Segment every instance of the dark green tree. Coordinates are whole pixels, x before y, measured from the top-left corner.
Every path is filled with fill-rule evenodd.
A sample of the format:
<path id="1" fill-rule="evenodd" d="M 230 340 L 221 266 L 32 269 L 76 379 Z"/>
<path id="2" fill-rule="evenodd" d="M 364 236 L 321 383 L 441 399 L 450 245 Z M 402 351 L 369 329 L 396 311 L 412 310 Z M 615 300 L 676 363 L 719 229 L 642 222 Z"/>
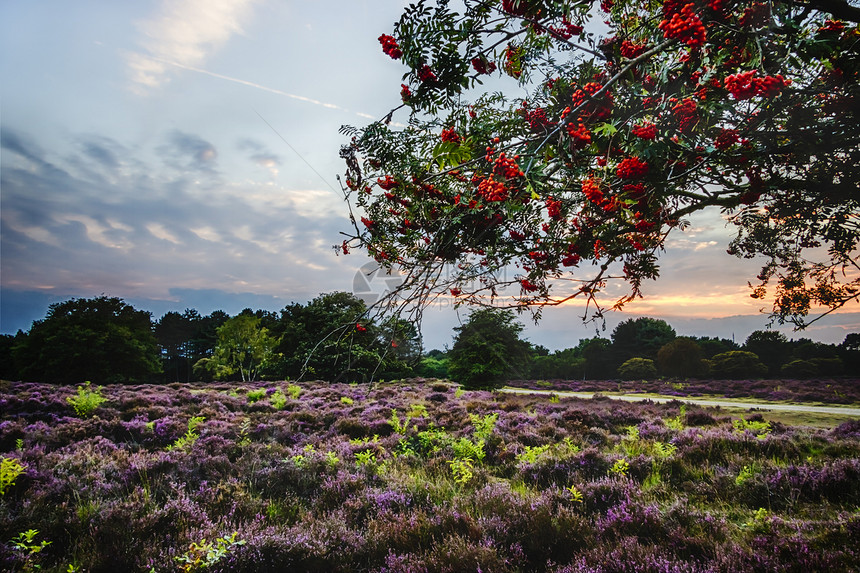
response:
<path id="1" fill-rule="evenodd" d="M 702 358 L 709 359 L 718 354 L 734 350 L 739 350 L 741 346 L 730 339 L 715 337 L 705 337 L 689 337 L 697 342 L 702 351 Z"/>
<path id="2" fill-rule="evenodd" d="M 747 338 L 743 346 L 743 350 L 756 354 L 760 361 L 767 366 L 770 376 L 778 376 L 782 365 L 789 361 L 791 357 L 791 345 L 785 335 L 780 332 L 771 330 L 758 330 L 751 333 Z"/>
<path id="3" fill-rule="evenodd" d="M 641 357 L 656 360 L 658 351 L 661 347 L 674 339 L 676 335 L 674 330 L 665 320 L 644 317 L 629 319 L 618 324 L 611 334 L 612 348 L 617 365 L 633 357 Z"/>
<path id="4" fill-rule="evenodd" d="M 161 371 L 157 343 L 153 334 L 150 312 L 136 310 L 121 299 L 102 296 L 90 299 L 74 299 L 50 305 L 45 319 L 34 322 L 27 336 L 16 342 L 13 352 L 21 377 L 26 380 L 63 383 L 79 383 L 89 380 L 96 384 L 113 383 L 129 383 L 149 381 Z"/>
<path id="5" fill-rule="evenodd" d="M 419 357 L 420 337 L 415 327 L 402 321 L 390 320 L 380 326 L 367 318 L 366 303 L 349 293 L 336 292 L 319 295 L 306 305 L 294 303 L 281 310 L 280 325 L 276 331 L 282 338 L 276 350 L 282 357 L 278 372 L 282 376 L 295 379 L 318 378 L 332 382 L 345 381 L 367 382 L 380 377 L 399 377 L 411 375 L 412 371 L 408 362 Z"/>
<path id="6" fill-rule="evenodd" d="M 228 320 L 217 329 L 218 339 L 212 358 L 203 358 L 198 364 L 213 374 L 215 378 L 227 379 L 238 374 L 243 382 L 253 381 L 270 367 L 275 356 L 274 351 L 278 341 L 270 335 L 268 329 L 261 326 L 261 319 L 251 314 L 241 314 Z"/>
<path id="7" fill-rule="evenodd" d="M 708 368 L 702 357 L 702 350 L 696 341 L 687 337 L 677 337 L 660 348 L 657 354 L 657 365 L 660 372 L 664 375 L 672 377 L 685 378 L 704 375 Z"/>
<path id="8" fill-rule="evenodd" d="M 610 378 L 615 374 L 616 365 L 612 343 L 609 339 L 598 337 L 585 340 L 579 342 L 582 349 L 582 355 L 585 360 L 583 376 L 584 379 L 605 379 Z"/>
<path id="9" fill-rule="evenodd" d="M 192 355 L 193 339 L 199 325 L 192 319 L 192 316 L 187 309 L 183 314 L 174 311 L 166 313 L 154 326 L 154 333 L 160 349 L 165 382 L 189 382 L 192 378 L 192 367 L 195 362 Z"/>
<path id="10" fill-rule="evenodd" d="M 529 343 L 519 338 L 524 326 L 516 321 L 512 311 L 493 308 L 482 308 L 471 312 L 465 323 L 455 328 L 456 334 L 453 346 L 449 352 L 449 376 L 467 388 L 483 388 L 496 386 L 510 379 L 526 377 L 527 367 L 531 349 Z"/>

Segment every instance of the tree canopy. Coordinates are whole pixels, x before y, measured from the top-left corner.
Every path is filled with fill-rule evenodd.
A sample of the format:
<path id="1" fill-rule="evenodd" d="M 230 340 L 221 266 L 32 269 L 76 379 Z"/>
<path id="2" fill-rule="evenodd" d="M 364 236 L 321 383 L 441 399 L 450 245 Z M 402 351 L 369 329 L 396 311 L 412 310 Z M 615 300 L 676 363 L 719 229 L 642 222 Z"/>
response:
<path id="1" fill-rule="evenodd" d="M 386 302 L 422 306 L 440 296 L 453 296 L 460 302 L 528 307 L 538 314 L 543 307 L 582 297 L 596 316 L 640 296 L 643 281 L 659 276 L 658 258 L 668 235 L 686 227 L 688 216 L 704 209 L 719 209 L 738 232 L 728 252 L 743 258 L 762 257 L 762 270 L 750 283 L 752 297 L 762 298 L 771 287 L 773 318 L 803 326 L 814 308 L 832 311 L 860 298 L 857 246 L 860 238 L 860 106 L 859 9 L 844 0 L 647 0 L 557 0 L 463 0 L 458 11 L 446 1 L 421 1 L 407 7 L 391 33 L 379 37 L 384 53 L 406 65 L 400 106 L 385 118 L 360 129 L 344 127 L 351 141 L 340 150 L 347 165 L 345 193 L 353 209 L 353 228 L 339 249 L 363 248 L 384 267 L 400 267 L 406 281 Z M 399 108 L 408 110 L 407 126 L 392 122 Z M 609 285 L 619 281 L 628 287 L 619 292 Z M 486 91 L 485 80 L 499 91 Z"/>
<path id="2" fill-rule="evenodd" d="M 490 308 L 474 309 L 463 324 L 455 328 L 456 334 L 453 346 L 448 354 L 449 358 L 448 372 L 452 378 L 467 388 L 489 387 L 512 378 L 524 378 L 526 374 L 526 366 L 530 358 L 531 345 L 519 337 L 524 326 L 516 321 L 513 314 L 510 310 Z"/>
<path id="3" fill-rule="evenodd" d="M 12 352 L 22 379 L 65 383 L 78 383 L 89 381 L 96 383 L 145 382 L 161 371 L 156 340 L 152 333 L 151 314 L 145 311 L 136 310 L 119 298 L 102 296 L 90 299 L 74 299 L 50 305 L 45 319 L 34 322 L 28 334 L 16 339 Z"/>

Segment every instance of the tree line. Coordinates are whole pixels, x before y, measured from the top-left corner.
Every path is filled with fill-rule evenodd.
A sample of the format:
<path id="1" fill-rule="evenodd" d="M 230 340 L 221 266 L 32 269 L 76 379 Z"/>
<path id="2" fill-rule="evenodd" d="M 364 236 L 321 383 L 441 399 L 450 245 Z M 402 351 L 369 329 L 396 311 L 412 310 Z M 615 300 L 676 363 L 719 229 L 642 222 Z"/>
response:
<path id="1" fill-rule="evenodd" d="M 665 320 L 644 317 L 625 320 L 616 326 L 609 338 L 595 337 L 581 340 L 574 347 L 553 351 L 522 339 L 523 326 L 510 309 L 476 308 L 454 332 L 452 347 L 424 352 L 418 330 L 412 323 L 396 318 L 370 320 L 365 303 L 350 293 L 336 292 L 321 295 L 306 304 L 294 303 L 277 312 L 247 309 L 233 317 L 220 310 L 204 316 L 194 309 L 167 313 L 154 322 L 149 312 L 138 310 L 118 298 L 73 299 L 51 305 L 44 319 L 35 321 L 28 332 L 0 336 L 0 378 L 63 383 L 123 383 L 274 379 L 317 379 L 358 382 L 414 376 L 450 378 L 470 387 L 487 387 L 513 379 L 627 379 L 680 378 L 833 377 L 860 371 L 860 333 L 849 333 L 839 346 L 805 339 L 789 340 L 782 332 L 756 330 L 741 344 L 725 338 L 679 336 Z"/>

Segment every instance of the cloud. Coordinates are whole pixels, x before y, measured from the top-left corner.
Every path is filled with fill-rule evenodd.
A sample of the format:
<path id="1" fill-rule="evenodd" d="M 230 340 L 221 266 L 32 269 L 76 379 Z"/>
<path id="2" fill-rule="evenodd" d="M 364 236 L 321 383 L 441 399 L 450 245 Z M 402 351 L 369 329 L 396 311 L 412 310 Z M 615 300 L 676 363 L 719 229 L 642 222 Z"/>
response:
<path id="1" fill-rule="evenodd" d="M 346 289 L 353 271 L 348 267 L 365 262 L 334 257 L 331 246 L 347 223 L 345 210 L 340 211 L 341 198 L 326 190 L 291 190 L 274 183 L 230 179 L 214 171 L 215 147 L 197 134 L 173 131 L 149 149 L 130 150 L 104 139 L 75 146 L 64 157 L 51 161 L 29 137 L 18 133 L 4 133 L 4 165 L 0 178 L 3 191 L 0 232 L 2 275 L 4 288 L 29 289 L 49 285 L 49 294 L 63 293 L 92 296 L 105 292 L 115 296 L 164 296 L 169 288 L 215 288 L 230 292 L 283 293 L 336 290 L 339 275 Z M 266 154 L 265 149 L 247 149 L 251 155 Z M 161 160 L 177 168 L 164 170 Z M 73 136 L 72 141 L 85 141 L 85 137 Z"/>
<path id="2" fill-rule="evenodd" d="M 166 164 L 180 171 L 201 171 L 211 173 L 215 171 L 218 154 L 214 145 L 198 136 L 175 130 L 169 134 L 169 142 L 159 147 L 158 151 L 164 158 Z"/>
<path id="3" fill-rule="evenodd" d="M 169 81 L 170 64 L 181 66 L 196 66 L 204 62 L 208 56 L 229 41 L 232 36 L 242 32 L 242 25 L 251 15 L 252 0 L 163 0 L 159 15 L 153 19 L 139 24 L 145 38 L 140 42 L 142 50 L 129 55 L 128 61 L 133 83 L 139 87 L 156 88 Z"/>

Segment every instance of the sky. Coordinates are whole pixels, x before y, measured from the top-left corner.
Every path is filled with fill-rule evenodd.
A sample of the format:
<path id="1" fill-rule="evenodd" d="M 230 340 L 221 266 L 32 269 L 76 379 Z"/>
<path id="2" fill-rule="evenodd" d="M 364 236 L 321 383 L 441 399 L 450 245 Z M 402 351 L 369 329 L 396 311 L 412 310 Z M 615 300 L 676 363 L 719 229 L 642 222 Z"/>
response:
<path id="1" fill-rule="evenodd" d="M 44 317 L 49 304 L 75 297 L 116 296 L 158 318 L 166 312 L 195 308 L 204 315 L 220 308 L 233 315 L 245 308 L 278 310 L 293 302 L 305 303 L 323 292 L 344 291 L 373 296 L 386 289 L 384 278 L 373 275 L 368 284 L 357 279 L 370 260 L 360 252 L 337 257 L 333 248 L 349 228 L 348 211 L 336 177 L 345 170 L 337 152 L 346 139 L 337 132 L 340 125 L 364 126 L 397 106 L 404 67 L 383 54 L 376 37 L 390 31 L 407 2 L 391 0 L 173 0 L 125 2 L 8 0 L 0 6 L 0 333 L 13 333 Z M 660 279 L 645 286 L 644 298 L 607 317 L 605 337 L 619 321 L 643 315 L 666 319 L 679 334 L 743 339 L 769 323 L 761 301 L 750 300 L 747 280 L 753 280 L 762 262 L 736 259 L 725 252 L 732 235 L 717 211 L 694 216 L 689 230 L 669 237 Z M 539 325 L 523 317 L 528 340 L 559 350 L 601 332 L 594 324 L 582 325 L 579 303 L 548 309 Z M 860 308 L 856 305 L 847 312 L 830 315 L 800 334 L 782 327 L 788 336 L 839 344 L 847 333 L 860 331 Z M 425 311 L 423 331 L 426 348 L 441 348 L 452 343 L 452 329 L 469 311 L 441 303 Z"/>

